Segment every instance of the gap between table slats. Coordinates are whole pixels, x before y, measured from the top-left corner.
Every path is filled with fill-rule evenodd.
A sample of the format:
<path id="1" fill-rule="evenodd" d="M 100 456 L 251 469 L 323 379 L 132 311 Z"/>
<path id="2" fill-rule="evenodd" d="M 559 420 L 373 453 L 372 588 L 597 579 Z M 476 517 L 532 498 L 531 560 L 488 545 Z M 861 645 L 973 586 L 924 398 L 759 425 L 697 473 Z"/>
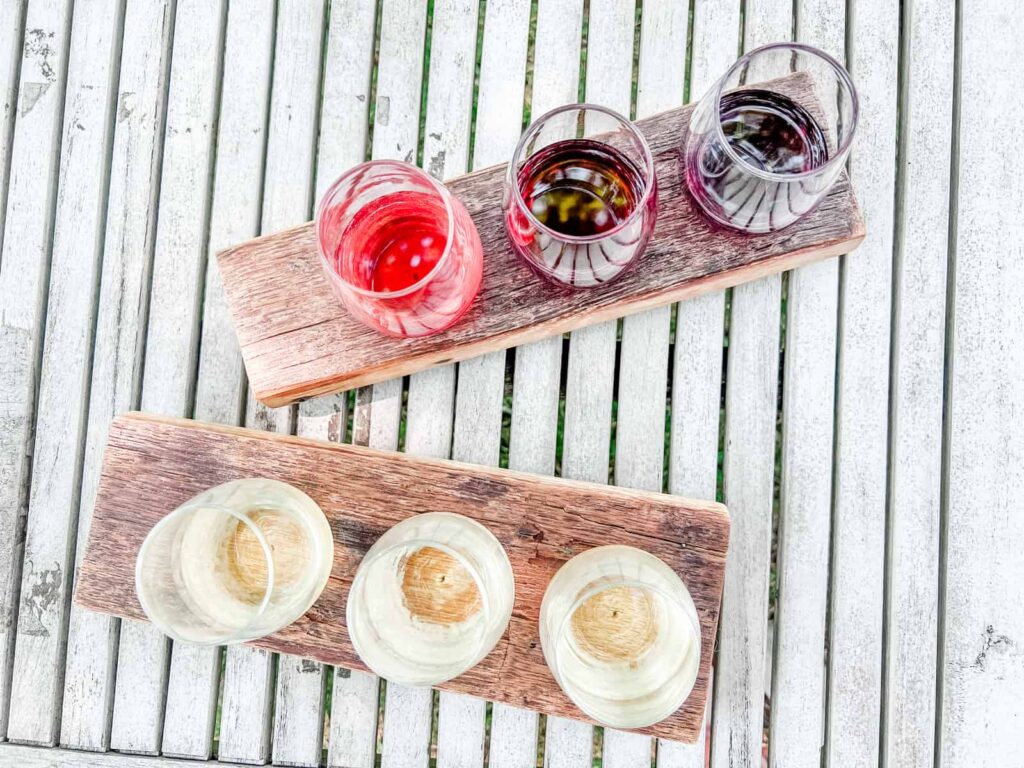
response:
<path id="1" fill-rule="evenodd" d="M 310 156 L 301 158 L 302 168 L 309 167 L 309 175 L 304 178 L 306 194 L 293 196 L 297 202 L 287 203 L 282 215 L 287 218 L 270 224 L 266 218 L 271 191 L 268 174 L 264 190 L 264 231 L 299 222 L 304 210 L 311 217 L 315 206 L 315 190 L 323 182 L 314 174 L 320 168 L 317 156 L 319 122 L 325 65 L 327 24 L 325 4 L 317 0 L 311 0 L 299 9 L 301 13 L 291 16 L 296 9 L 289 8 L 289 23 L 284 39 L 279 32 L 275 66 L 275 80 L 290 97 L 277 124 L 287 117 L 292 132 L 301 125 L 301 136 L 281 135 L 280 147 L 273 155 L 282 166 L 275 176 L 286 175 L 296 158 L 293 146 L 310 147 Z M 278 663 L 271 760 L 277 765 L 319 766 L 322 756 L 325 692 L 329 674 L 323 665 L 292 656 L 280 655 Z M 294 62 L 288 56 L 287 86 L 284 78 L 278 81 L 283 53 L 290 46 L 299 53 Z M 331 418 L 329 414 L 325 420 L 306 418 L 300 424 L 296 415 L 296 429 L 308 430 L 316 424 L 328 426 Z M 288 184 L 281 184 L 281 191 L 286 201 L 289 195 Z M 354 144 L 362 144 L 359 135 L 344 138 Z M 353 77 L 357 76 L 361 62 L 353 61 Z M 301 79 L 301 88 L 293 84 L 294 71 Z M 274 136 L 275 119 L 272 111 L 270 136 Z M 279 5 L 279 25 L 285 8 Z M 298 122 L 295 118 L 297 112 L 304 116 Z M 351 32 L 367 34 L 369 29 Z M 301 94 L 301 99 L 295 99 L 296 90 Z M 268 171 L 270 167 L 270 154 L 268 149 Z"/>
<path id="2" fill-rule="evenodd" d="M 677 305 L 676 330 L 673 366 L 671 434 L 670 492 L 678 494 L 695 493 L 702 498 L 716 498 L 723 347 L 724 292 L 719 291 Z M 698 0 L 694 5 L 689 99 L 697 100 L 736 57 L 739 28 L 738 3 L 725 4 Z M 715 688 L 708 706 L 708 715 L 717 729 L 720 709 L 718 699 L 720 684 L 716 667 Z M 683 757 L 687 764 L 701 764 L 705 748 L 700 742 Z"/>
<path id="3" fill-rule="evenodd" d="M 315 0 L 299 2 L 278 5 L 277 10 L 260 224 L 261 232 L 291 225 L 312 213 L 324 27 L 324 4 Z M 218 757 L 248 762 L 262 762 L 270 757 L 285 764 L 299 764 L 312 759 L 319 761 L 322 723 L 323 667 L 318 664 L 241 647 L 228 647 L 226 654 L 221 736 Z M 294 407 L 268 409 L 255 402 L 250 391 L 246 399 L 245 425 L 285 433 L 293 432 L 296 416 Z M 301 713 L 303 706 L 313 710 Z"/>
<path id="4" fill-rule="evenodd" d="M 738 333 L 739 331 L 737 320 L 738 304 L 737 297 L 734 295 L 733 299 L 734 303 L 733 307 L 734 327 L 733 327 L 735 332 Z M 456 435 L 458 440 L 459 422 L 459 417 L 458 419 L 459 412 L 459 408 L 457 403 L 456 410 Z M 550 345 L 554 350 L 558 351 L 560 356 L 560 340 L 554 340 L 559 342 L 557 345 Z M 622 425 L 620 429 L 624 436 L 629 434 L 629 426 L 625 427 L 625 432 L 623 432 L 624 428 Z M 546 342 L 542 342 L 537 345 L 533 345 L 531 346 L 539 347 L 543 346 Z M 462 382 L 464 377 L 460 373 L 460 387 L 462 386 Z M 522 354 L 523 350 L 519 350 L 520 352 L 520 356 L 524 357 L 527 355 Z M 806 18 L 806 11 L 802 11 L 803 14 L 802 17 Z M 548 360 L 551 361 L 552 357 L 549 351 Z M 627 347 L 627 343 L 624 339 L 624 349 Z M 750 24 L 750 7 L 749 12 L 748 24 Z M 699 92 L 694 92 L 694 96 L 699 96 Z M 467 376 L 467 383 L 472 384 L 472 383 Z M 781 567 L 785 567 L 785 563 L 780 563 Z M 621 421 L 628 421 L 628 420 L 621 417 Z M 649 9 L 645 9 L 645 14 L 651 11 L 647 10 Z M 677 347 L 677 357 L 680 352 Z M 557 367 L 553 367 L 556 371 L 556 377 L 557 375 Z M 84 507 L 85 500 L 83 495 L 83 505 Z M 734 354 L 738 354 L 738 351 L 734 350 Z M 535 109 L 535 118 L 538 111 Z M 792 537 L 785 537 L 787 538 L 792 541 Z M 594 34 L 593 29 L 591 32 L 592 36 Z M 793 319 L 791 319 L 791 323 L 794 323 Z M 675 433 L 674 435 L 674 443 L 675 441 Z M 827 530 L 827 526 L 823 529 Z M 451 419 L 448 423 L 451 424 Z M 516 391 L 518 394 L 518 387 Z M 812 612 L 812 619 L 813 617 L 813 610 Z M 780 633 L 781 631 L 781 624 L 780 626 Z M 735 292 L 738 293 L 739 289 Z M 428 107 L 428 113 L 429 111 L 429 105 Z M 738 338 L 736 342 L 738 344 Z M 791 507 L 786 509 L 792 509 Z M 779 652 L 782 652 L 780 648 Z M 729 364 L 732 365 L 737 365 L 735 364 Z M 731 390 L 731 385 L 730 386 L 730 392 Z M 796 311 L 795 309 L 791 311 Z M 732 375 L 729 376 L 732 378 Z M 380 385 L 383 387 L 384 385 Z M 462 396 L 460 393 L 460 397 Z M 205 335 L 205 328 L 204 333 Z M 197 407 L 198 409 L 198 402 Z M 166 741 L 166 734 L 165 739 Z M 607 740 L 606 745 L 607 747 Z M 482 85 L 481 88 L 482 91 Z M 716 419 L 717 422 L 717 416 Z M 675 464 L 675 462 L 672 463 Z M 824 535 L 827 536 L 827 534 Z M 699 29 L 699 24 L 698 27 Z M 568 100 L 570 99 L 565 99 Z M 429 160 L 429 155 L 428 158 Z M 757 285 L 759 284 L 754 284 Z M 844 305 L 845 307 L 845 302 Z M 675 452 L 674 455 L 675 457 Z"/>
<path id="5" fill-rule="evenodd" d="M 672 353 L 671 338 L 675 312 L 674 307 L 664 307 L 623 319 L 619 372 L 615 465 L 616 483 L 666 490 L 667 462 L 664 433 L 668 426 L 668 395 L 672 386 L 670 365 Z M 689 56 L 680 57 L 682 51 L 689 53 L 689 7 L 679 2 L 652 2 L 648 0 L 643 5 L 637 80 L 636 117 L 641 118 L 685 102 Z M 658 739 L 655 753 L 657 764 L 666 768 L 684 768 L 704 765 L 704 731 L 694 745 Z M 638 749 L 637 762 L 642 762 L 643 753 Z M 608 751 L 608 733 L 604 750 Z"/>
<path id="6" fill-rule="evenodd" d="M 838 262 L 834 259 L 790 272 L 785 317 L 779 536 L 777 562 L 778 594 L 776 606 L 770 718 L 770 764 L 775 765 L 819 759 L 824 742 L 825 696 L 824 660 L 830 519 L 825 511 L 831 508 Z M 843 6 L 833 0 L 804 0 L 796 8 L 796 39 L 820 47 L 843 60 Z"/>
<path id="7" fill-rule="evenodd" d="M 856 258 L 840 260 L 839 321 L 837 335 L 836 405 L 829 636 L 828 729 L 826 733 L 827 760 L 831 766 L 877 766 L 879 752 L 885 538 L 888 413 L 890 332 L 897 121 L 897 60 L 900 24 L 897 5 L 881 0 L 859 3 L 856 12 L 847 14 L 847 63 L 860 95 L 859 137 L 850 159 L 850 176 L 858 186 L 868 233 Z"/>
<path id="8" fill-rule="evenodd" d="M 472 40 L 479 45 L 480 56 L 474 143 L 463 157 L 461 144 L 462 128 L 458 123 L 441 128 L 432 119 L 431 102 L 445 94 L 448 79 L 457 90 L 465 89 L 458 78 L 440 68 L 431 71 L 423 165 L 435 176 L 439 165 L 443 165 L 445 178 L 465 171 L 470 151 L 474 170 L 510 157 L 520 133 L 531 6 L 528 0 L 486 5 L 481 40 L 469 36 L 470 29 L 465 27 L 461 42 L 452 40 L 465 51 Z M 444 394 L 450 401 L 455 394 L 451 449 L 454 460 L 494 466 L 499 465 L 503 400 L 505 388 L 506 354 L 503 350 L 460 363 L 450 383 L 456 391 Z M 486 736 L 486 702 L 482 699 L 444 692 L 439 695 L 437 746 L 437 768 L 483 768 Z M 518 715 L 526 720 L 518 732 L 495 736 L 492 725 L 491 754 L 508 755 L 523 750 L 528 741 L 535 763 L 537 716 Z M 413 425 L 414 407 L 430 409 L 429 403 L 414 403 L 413 396 L 420 375 L 413 375 L 410 382 L 409 427 Z M 443 57 L 447 51 L 439 45 L 438 22 L 441 5 L 436 5 L 433 47 Z M 453 151 L 458 163 L 455 168 L 436 161 L 439 151 L 442 157 Z M 522 710 L 494 704 L 498 719 L 503 711 L 519 714 Z M 435 147 L 438 135 L 444 148 Z M 477 18 L 467 10 L 466 18 Z"/>
<path id="9" fill-rule="evenodd" d="M 559 397 L 562 373 L 563 339 L 556 336 L 516 348 L 509 467 L 553 474 L 555 470 L 559 416 Z M 546 0 L 538 5 L 531 101 L 531 120 L 560 105 L 578 100 L 581 65 L 582 34 L 585 18 L 584 0 Z M 579 768 L 590 765 L 593 727 L 588 724 L 557 717 L 547 717 L 544 739 L 544 768 Z"/>
<path id="10" fill-rule="evenodd" d="M 378 4 L 375 0 L 360 0 L 354 3 L 332 4 L 329 15 L 320 114 L 320 133 L 317 159 L 315 199 L 319 199 L 330 183 L 345 170 L 365 158 L 369 127 L 369 109 Z M 361 672 L 335 669 L 328 683 L 331 687 L 331 704 L 328 741 L 327 765 L 348 768 L 372 768 L 376 757 L 379 684 L 375 676 Z M 348 393 L 342 395 L 315 399 L 299 405 L 297 432 L 301 435 L 341 441 L 347 440 Z"/>
<path id="11" fill-rule="evenodd" d="M 629 368 L 624 381 L 618 384 L 619 426 L 625 428 L 626 445 L 621 454 L 616 450 L 615 484 L 658 491 L 661 485 L 660 462 L 663 457 L 661 437 L 667 372 L 668 308 L 661 308 L 632 319 L 629 333 L 622 331 L 622 353 L 627 364 L 631 355 L 637 355 L 648 362 Z M 616 387 L 619 322 L 614 320 L 571 333 L 566 394 L 565 459 L 564 472 L 600 482 L 609 482 L 608 465 L 613 434 L 612 411 Z M 626 116 L 631 116 L 634 69 L 636 5 L 618 0 L 590 0 L 585 100 L 607 106 Z M 651 763 L 653 743 L 652 737 L 604 728 L 601 760 L 607 768 L 648 768 Z M 653 452 L 658 471 L 644 471 L 644 453 Z M 662 321 L 662 329 L 650 329 L 652 314 Z M 660 339 L 644 338 L 649 334 L 657 336 L 663 330 L 665 345 L 654 346 Z M 680 70 L 680 89 L 671 106 L 677 106 L 682 94 L 682 74 Z M 651 397 L 641 402 L 644 386 L 654 390 Z M 652 433 L 644 428 L 651 423 L 650 414 L 658 427 Z M 623 410 L 626 395 L 634 398 Z"/>
<path id="12" fill-rule="evenodd" d="M 716 733 L 729 740 L 731 757 L 738 763 L 759 764 L 762 759 L 766 678 L 772 673 L 768 616 L 772 541 L 781 289 L 781 277 L 772 276 L 732 289 L 729 315 L 724 438 L 723 495 L 733 507 L 730 514 L 739 534 L 732 542 L 725 580 L 730 597 L 724 600 L 717 667 L 718 695 L 715 718 Z M 746 5 L 742 34 L 744 52 L 773 41 L 789 39 L 792 33 L 792 7 L 752 2 Z M 761 66 L 754 71 L 756 78 L 774 77 L 784 72 Z"/>
<path id="13" fill-rule="evenodd" d="M 425 80 L 424 63 L 428 4 L 427 0 L 384 0 L 380 9 L 380 36 L 374 111 L 372 155 L 375 159 L 397 159 L 415 163 L 419 146 L 419 118 Z M 421 768 L 429 760 L 432 696 L 430 691 L 387 685 L 385 693 L 382 764 L 386 768 L 410 766 Z M 404 384 L 400 378 L 375 385 L 357 399 L 355 420 L 361 424 L 354 438 L 364 438 L 371 447 L 392 450 L 398 449 Z M 435 407 L 444 411 L 445 402 L 438 402 Z M 446 430 L 450 429 L 451 419 L 449 410 Z"/>
<path id="14" fill-rule="evenodd" d="M 233 237 L 259 233 L 259 209 L 266 136 L 266 127 L 274 33 L 274 7 L 266 0 L 242 4 L 235 2 L 229 6 L 225 32 L 216 155 L 213 176 L 208 253 Z M 222 650 L 175 644 L 172 657 L 162 747 L 165 754 L 205 759 L 212 753 L 216 709 L 220 695 Z M 228 321 L 216 262 L 207 258 L 203 295 L 202 322 L 194 412 L 196 418 L 238 425 L 243 394 L 240 358 L 232 327 Z"/>

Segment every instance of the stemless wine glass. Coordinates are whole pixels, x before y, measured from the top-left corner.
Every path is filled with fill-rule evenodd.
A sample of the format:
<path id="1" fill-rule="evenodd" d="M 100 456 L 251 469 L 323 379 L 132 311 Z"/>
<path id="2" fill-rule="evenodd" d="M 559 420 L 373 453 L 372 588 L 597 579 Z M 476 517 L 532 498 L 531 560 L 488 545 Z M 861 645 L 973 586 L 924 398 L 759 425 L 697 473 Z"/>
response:
<path id="1" fill-rule="evenodd" d="M 539 274 L 557 283 L 579 288 L 597 286 L 620 276 L 644 250 L 656 223 L 657 187 L 653 157 L 643 134 L 628 120 L 609 109 L 591 104 L 572 104 L 556 108 L 536 120 L 521 137 L 508 168 L 502 196 L 506 230 L 514 250 Z"/>
<path id="2" fill-rule="evenodd" d="M 415 166 L 395 161 L 373 161 L 352 167 L 327 190 L 318 207 L 315 223 L 322 265 L 332 290 L 357 321 L 391 336 L 403 338 L 428 335 L 452 326 L 467 311 L 479 289 L 482 277 L 482 248 L 476 227 L 462 203 L 443 185 Z"/>
<path id="3" fill-rule="evenodd" d="M 687 587 L 669 566 L 650 553 L 623 544 L 593 548 L 571 559 L 557 572 L 545 591 L 540 612 L 540 637 L 545 660 L 562 689 L 586 715 L 601 724 L 618 728 L 646 727 L 669 716 L 685 701 L 695 683 L 700 657 L 700 627 L 696 610 Z"/>
<path id="4" fill-rule="evenodd" d="M 514 579 L 508 558 L 497 538 L 481 524 L 454 513 L 434 512 L 409 517 L 388 530 L 367 552 L 355 575 L 346 607 L 347 627 L 357 654 L 370 669 L 387 680 L 408 685 L 436 685 L 460 675 L 484 658 L 494 647 L 509 624 L 514 598 Z"/>
<path id="5" fill-rule="evenodd" d="M 261 478 L 235 480 L 203 492 L 162 518 L 145 537 L 136 561 L 136 591 L 145 614 L 159 630 L 176 640 L 200 644 L 230 644 L 270 635 L 304 615 L 325 587 L 333 565 L 333 539 L 329 524 L 320 507 L 302 491 L 279 481 Z"/>
<path id="6" fill-rule="evenodd" d="M 779 43 L 758 48 L 743 56 L 715 83 L 696 106 L 685 133 L 683 153 L 687 186 L 698 205 L 713 221 L 730 228 L 750 233 L 772 232 L 787 227 L 812 210 L 835 183 L 847 159 L 858 121 L 858 97 L 849 74 L 836 60 L 814 47 L 793 43 Z"/>

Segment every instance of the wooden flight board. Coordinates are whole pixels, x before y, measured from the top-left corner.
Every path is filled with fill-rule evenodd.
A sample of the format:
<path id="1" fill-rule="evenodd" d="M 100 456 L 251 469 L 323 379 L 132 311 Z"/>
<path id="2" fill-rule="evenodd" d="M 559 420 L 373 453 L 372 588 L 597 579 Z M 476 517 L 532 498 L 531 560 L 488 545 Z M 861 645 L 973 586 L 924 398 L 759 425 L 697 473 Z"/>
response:
<path id="1" fill-rule="evenodd" d="M 413 339 L 392 339 L 352 320 L 330 289 L 322 272 L 313 223 L 243 243 L 218 253 L 219 265 L 250 383 L 257 399 L 273 407 L 318 395 L 370 384 L 437 365 L 505 348 L 716 290 L 853 250 L 862 240 L 866 230 L 845 172 L 817 209 L 781 232 L 750 236 L 710 226 L 685 190 L 679 163 L 680 143 L 693 106 L 688 105 L 636 122 L 648 141 L 655 159 L 659 198 L 657 223 L 650 243 L 632 269 L 615 281 L 597 288 L 570 290 L 543 281 L 513 253 L 506 237 L 501 206 L 504 164 L 457 178 L 446 184 L 462 200 L 477 226 L 484 249 L 484 275 L 480 292 L 467 314 L 448 330 L 432 336 Z M 775 81 L 773 87 L 800 97 L 811 84 L 805 76 L 793 75 Z"/>
<path id="2" fill-rule="evenodd" d="M 478 520 L 494 533 L 508 553 L 515 576 L 515 602 L 510 626 L 493 651 L 479 665 L 440 687 L 564 717 L 586 719 L 563 693 L 546 667 L 539 641 L 538 618 L 543 592 L 556 570 L 573 555 L 602 544 L 625 544 L 645 549 L 666 561 L 688 585 L 700 618 L 702 647 L 698 676 L 690 697 L 672 716 L 641 732 L 673 740 L 694 742 L 702 726 L 723 585 L 730 521 L 723 505 L 642 491 L 570 481 L 251 430 L 138 414 L 118 417 L 111 426 L 87 549 L 76 584 L 75 601 L 85 608 L 133 619 L 145 619 L 134 588 L 134 565 L 142 540 L 157 521 L 202 490 L 234 479 L 257 476 L 277 479 L 305 491 L 321 506 L 330 521 L 335 547 L 333 572 L 322 595 L 302 619 L 276 634 L 250 644 L 259 648 L 306 657 L 347 668 L 365 669 L 353 649 L 345 624 L 345 603 L 356 568 L 371 544 L 392 525 L 409 516 L 430 511 L 451 511 Z"/>

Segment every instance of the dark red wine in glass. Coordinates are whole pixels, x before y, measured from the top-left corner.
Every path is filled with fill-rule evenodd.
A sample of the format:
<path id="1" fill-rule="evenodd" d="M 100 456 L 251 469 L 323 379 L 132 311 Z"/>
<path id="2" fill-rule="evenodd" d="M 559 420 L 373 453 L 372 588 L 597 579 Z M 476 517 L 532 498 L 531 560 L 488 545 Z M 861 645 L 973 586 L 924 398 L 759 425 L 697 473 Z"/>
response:
<path id="1" fill-rule="evenodd" d="M 557 142 L 532 155 L 520 170 L 518 176 L 523 197 L 531 212 L 541 224 L 563 235 L 571 237 L 589 237 L 609 231 L 628 219 L 642 194 L 644 186 L 639 169 L 625 154 L 606 144 L 585 139 Z"/>
<path id="2" fill-rule="evenodd" d="M 814 171 L 827 163 L 829 156 L 826 134 L 809 111 L 789 97 L 771 90 L 749 89 L 723 94 L 720 101 L 719 118 L 723 135 L 731 153 L 713 133 L 708 140 L 698 143 L 688 157 L 686 170 L 689 189 L 705 211 L 715 219 L 739 229 L 765 231 L 781 228 L 810 210 L 820 197 L 820 190 L 813 179 L 801 180 L 795 177 Z M 786 182 L 785 176 L 793 176 L 792 182 Z"/>
<path id="3" fill-rule="evenodd" d="M 653 174 L 649 175 L 625 152 L 609 143 L 585 138 L 572 138 L 553 142 L 526 158 L 515 175 L 521 206 L 513 199 L 506 203 L 506 223 L 512 243 L 521 256 L 548 278 L 573 287 L 592 287 L 611 280 L 622 273 L 645 247 L 654 223 L 655 190 L 646 196 L 648 184 L 653 185 Z M 634 216 L 640 206 L 645 209 L 642 215 Z"/>

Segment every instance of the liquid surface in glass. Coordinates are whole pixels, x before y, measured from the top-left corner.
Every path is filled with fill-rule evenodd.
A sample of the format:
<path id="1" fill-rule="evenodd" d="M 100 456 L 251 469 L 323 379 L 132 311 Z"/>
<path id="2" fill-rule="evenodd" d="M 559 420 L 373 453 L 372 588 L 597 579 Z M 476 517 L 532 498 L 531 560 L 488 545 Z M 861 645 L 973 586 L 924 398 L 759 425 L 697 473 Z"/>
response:
<path id="1" fill-rule="evenodd" d="M 180 540 L 180 579 L 186 601 L 197 615 L 205 615 L 211 620 L 240 625 L 254 608 L 260 605 L 266 596 L 269 583 L 269 569 L 266 554 L 251 526 L 233 519 L 198 516 L 182 528 Z M 292 512 L 270 508 L 253 508 L 242 512 L 262 535 L 269 549 L 274 571 L 273 591 L 267 610 L 260 620 L 268 624 L 288 623 L 295 608 L 293 601 L 295 595 L 311 592 L 323 575 L 309 565 L 316 559 L 330 559 L 333 546 L 330 539 L 312 540 L 301 521 Z M 321 558 L 313 557 L 314 546 L 322 551 Z"/>
<path id="2" fill-rule="evenodd" d="M 633 587 L 615 587 L 596 594 L 588 599 L 571 615 L 571 626 L 577 646 L 581 652 L 600 662 L 624 662 L 635 665 L 654 644 L 658 634 L 657 611 L 654 599 L 650 593 Z"/>
<path id="3" fill-rule="evenodd" d="M 689 190 L 706 213 L 719 222 L 743 231 L 754 232 L 772 231 L 788 225 L 812 208 L 821 197 L 817 179 L 802 177 L 787 181 L 785 175 L 805 173 L 824 165 L 829 158 L 825 133 L 807 109 L 782 94 L 760 88 L 723 94 L 720 104 L 720 122 L 726 142 L 741 162 L 728 153 L 720 139 L 711 134 L 690 144 L 685 170 Z M 776 175 L 768 179 L 755 174 L 751 168 Z"/>
<path id="4" fill-rule="evenodd" d="M 351 222 L 344 236 L 345 247 L 360 257 L 347 262 L 344 278 L 365 289 L 377 292 L 399 291 L 416 284 L 430 273 L 443 255 L 447 241 L 448 215 L 444 203 L 438 196 L 415 191 L 401 191 L 379 198 L 366 205 Z"/>
<path id="5" fill-rule="evenodd" d="M 431 624 L 444 625 L 462 623 L 480 611 L 481 605 L 480 591 L 469 571 L 451 555 L 434 547 L 423 547 L 410 554 L 402 566 L 402 590 L 405 606 L 414 618 Z"/>
<path id="6" fill-rule="evenodd" d="M 533 154 L 519 170 L 518 181 L 525 203 L 536 219 L 552 230 L 571 237 L 585 237 L 598 235 L 616 227 L 632 213 L 644 190 L 641 171 L 624 153 L 605 143 L 584 139 L 573 139 L 554 143 Z"/>
<path id="7" fill-rule="evenodd" d="M 771 173 L 800 173 L 812 170 L 824 164 L 828 158 L 828 148 L 823 131 L 809 112 L 790 98 L 770 90 L 752 89 L 722 95 L 720 103 L 720 118 L 723 132 L 729 145 L 750 165 Z"/>
<path id="8" fill-rule="evenodd" d="M 237 521 L 221 541 L 224 567 L 216 572 L 232 596 L 245 603 L 259 604 L 265 595 L 268 584 L 269 569 L 265 553 L 252 528 Z M 281 589 L 291 589 L 300 581 L 309 553 L 309 541 L 299 522 L 278 510 L 268 509 L 255 509 L 247 512 L 246 516 L 262 534 L 271 552 L 276 586 Z"/>

